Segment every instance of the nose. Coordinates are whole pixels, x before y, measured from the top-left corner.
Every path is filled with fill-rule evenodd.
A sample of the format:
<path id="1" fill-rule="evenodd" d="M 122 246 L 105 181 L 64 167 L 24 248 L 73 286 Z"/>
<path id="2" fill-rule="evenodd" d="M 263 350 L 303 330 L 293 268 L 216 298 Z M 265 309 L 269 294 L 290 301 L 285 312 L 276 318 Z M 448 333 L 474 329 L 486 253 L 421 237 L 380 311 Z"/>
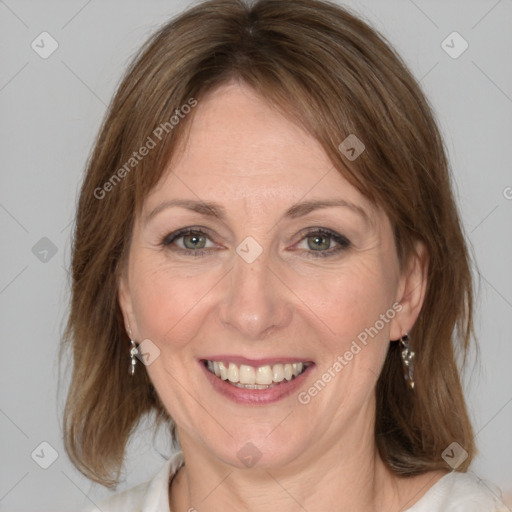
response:
<path id="1" fill-rule="evenodd" d="M 270 268 L 268 250 L 263 252 L 255 261 L 248 263 L 241 257 L 235 255 L 234 267 L 227 277 L 223 291 L 224 297 L 221 303 L 219 315 L 221 321 L 225 328 L 236 330 L 244 339 L 253 340 L 263 339 L 271 333 L 284 328 L 290 324 L 292 317 L 292 307 L 287 287 L 278 276 L 278 267 Z"/>

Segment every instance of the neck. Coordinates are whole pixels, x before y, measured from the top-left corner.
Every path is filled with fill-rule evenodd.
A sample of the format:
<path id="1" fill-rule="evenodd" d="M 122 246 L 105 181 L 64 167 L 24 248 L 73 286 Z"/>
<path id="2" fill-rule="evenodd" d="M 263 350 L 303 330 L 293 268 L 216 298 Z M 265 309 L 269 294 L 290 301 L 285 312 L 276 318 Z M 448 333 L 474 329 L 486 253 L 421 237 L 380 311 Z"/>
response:
<path id="1" fill-rule="evenodd" d="M 191 438 L 180 432 L 180 439 L 185 459 L 185 465 L 174 478 L 170 495 L 170 507 L 172 512 L 186 510 L 215 512 L 233 509 L 248 511 L 270 511 L 295 512 L 300 509 L 311 511 L 322 510 L 334 510 L 358 512 L 405 510 L 418 500 L 434 482 L 441 477 L 442 473 L 420 475 L 419 477 L 401 478 L 395 475 L 380 458 L 374 442 L 373 425 L 367 425 L 365 429 L 357 431 L 361 426 L 353 424 L 353 434 L 348 433 L 344 440 L 327 439 L 318 441 L 285 466 L 262 469 L 256 467 L 240 469 L 221 461 L 211 453 L 201 450 Z"/>

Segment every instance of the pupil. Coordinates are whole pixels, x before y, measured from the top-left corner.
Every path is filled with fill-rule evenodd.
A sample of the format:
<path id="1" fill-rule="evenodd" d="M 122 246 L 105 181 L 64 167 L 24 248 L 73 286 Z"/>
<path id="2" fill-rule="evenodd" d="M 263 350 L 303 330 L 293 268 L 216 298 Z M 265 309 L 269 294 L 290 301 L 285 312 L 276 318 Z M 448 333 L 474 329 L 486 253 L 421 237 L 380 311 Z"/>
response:
<path id="1" fill-rule="evenodd" d="M 184 246 L 190 249 L 199 249 L 204 248 L 205 244 L 205 237 L 195 234 L 189 234 L 184 237 Z"/>
<path id="2" fill-rule="evenodd" d="M 318 251 L 318 250 L 329 249 L 330 242 L 330 238 L 328 236 L 320 235 L 316 235 L 311 237 L 308 239 L 308 245 L 310 249 Z M 311 241 L 313 241 L 313 244 L 317 244 L 316 246 L 311 244 Z"/>

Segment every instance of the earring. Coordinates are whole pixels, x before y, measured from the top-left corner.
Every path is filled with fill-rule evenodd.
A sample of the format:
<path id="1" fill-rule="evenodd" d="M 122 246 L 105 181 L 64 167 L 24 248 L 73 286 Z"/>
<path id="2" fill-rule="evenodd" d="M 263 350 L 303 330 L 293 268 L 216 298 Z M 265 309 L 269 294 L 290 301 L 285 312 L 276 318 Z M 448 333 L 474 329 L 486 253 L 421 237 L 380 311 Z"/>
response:
<path id="1" fill-rule="evenodd" d="M 136 345 L 134 340 L 130 340 L 131 342 L 130 357 L 131 359 L 129 371 L 131 376 L 133 376 L 135 371 L 136 362 L 137 362 L 136 356 L 138 356 L 139 352 L 138 348 Z"/>
<path id="2" fill-rule="evenodd" d="M 399 342 L 402 348 L 401 353 L 402 362 L 404 367 L 404 377 L 408 385 L 412 389 L 414 389 L 414 364 L 413 360 L 415 356 L 415 352 L 411 349 L 408 334 L 407 332 L 405 335 L 400 338 Z"/>

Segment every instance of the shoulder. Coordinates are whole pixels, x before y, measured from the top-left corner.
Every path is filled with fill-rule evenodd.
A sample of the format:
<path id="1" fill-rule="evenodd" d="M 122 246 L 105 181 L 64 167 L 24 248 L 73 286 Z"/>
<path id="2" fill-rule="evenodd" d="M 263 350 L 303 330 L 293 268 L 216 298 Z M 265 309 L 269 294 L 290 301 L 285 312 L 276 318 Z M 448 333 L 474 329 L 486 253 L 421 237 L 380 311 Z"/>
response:
<path id="1" fill-rule="evenodd" d="M 117 493 L 91 507 L 85 509 L 81 512 L 122 512 L 141 511 L 148 489 L 150 482 L 146 482 L 121 492 Z"/>
<path id="2" fill-rule="evenodd" d="M 181 466 L 183 463 L 183 457 L 181 451 L 172 456 L 156 474 L 152 479 L 148 481 L 126 490 L 115 494 L 100 502 L 83 510 L 82 512 L 150 512 L 164 510 L 169 510 L 169 501 L 168 497 L 169 481 Z"/>
<path id="3" fill-rule="evenodd" d="M 500 489 L 490 482 L 481 479 L 472 473 L 462 473 L 453 471 L 444 476 L 433 485 L 417 503 L 405 512 L 509 512 L 509 508 L 504 504 Z"/>

